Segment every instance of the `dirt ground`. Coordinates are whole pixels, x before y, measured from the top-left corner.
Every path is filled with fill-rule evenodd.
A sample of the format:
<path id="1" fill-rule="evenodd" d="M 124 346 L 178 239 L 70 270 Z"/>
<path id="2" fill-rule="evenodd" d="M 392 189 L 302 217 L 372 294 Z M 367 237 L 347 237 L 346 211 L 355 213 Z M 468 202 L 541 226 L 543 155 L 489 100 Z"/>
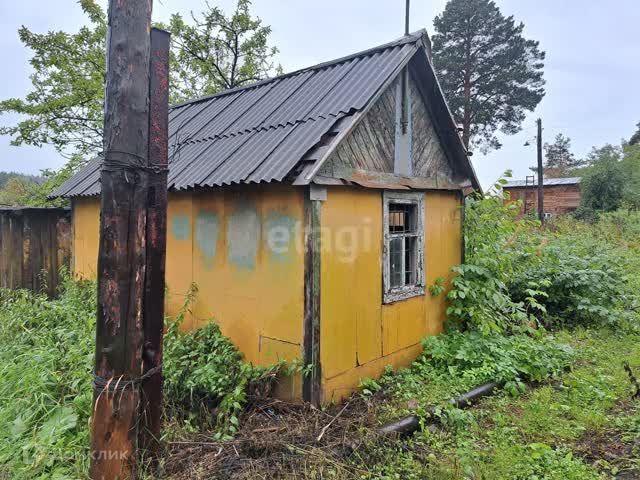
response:
<path id="1" fill-rule="evenodd" d="M 361 396 L 354 396 L 345 403 L 321 410 L 306 404 L 294 404 L 272 399 L 257 401 L 242 420 L 240 432 L 231 442 L 211 442 L 211 435 L 199 434 L 179 442 L 169 443 L 169 456 L 165 464 L 166 477 L 175 480 L 198 479 L 246 479 L 323 478 L 325 473 L 339 474 L 339 478 L 358 478 L 362 472 L 350 460 L 364 455 L 363 446 L 379 440 L 373 429 L 376 425 L 376 399 L 365 399 Z"/>

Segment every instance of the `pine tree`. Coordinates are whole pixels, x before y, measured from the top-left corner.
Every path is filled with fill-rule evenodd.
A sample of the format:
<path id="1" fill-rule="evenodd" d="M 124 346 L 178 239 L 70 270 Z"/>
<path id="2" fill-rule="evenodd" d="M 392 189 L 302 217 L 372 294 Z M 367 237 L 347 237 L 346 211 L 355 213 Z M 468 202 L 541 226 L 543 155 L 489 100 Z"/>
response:
<path id="1" fill-rule="evenodd" d="M 571 150 L 571 139 L 560 133 L 556 135 L 553 143 L 545 143 L 544 147 L 545 155 L 545 162 L 543 168 L 545 176 L 558 178 L 570 175 L 572 171 L 585 165 L 587 161 L 576 159 Z"/>
<path id="2" fill-rule="evenodd" d="M 449 0 L 443 13 L 435 18 L 434 23 L 436 33 L 433 37 L 434 64 L 442 87 L 455 119 L 463 128 L 463 141 L 467 149 L 471 143 L 480 146 L 484 151 L 501 147 L 496 134 L 496 130 L 508 135 L 519 132 L 527 111 L 533 111 L 545 94 L 543 72 L 545 53 L 539 49 L 539 42 L 523 38 L 524 23 L 516 23 L 513 16 L 505 17 L 492 0 Z"/>

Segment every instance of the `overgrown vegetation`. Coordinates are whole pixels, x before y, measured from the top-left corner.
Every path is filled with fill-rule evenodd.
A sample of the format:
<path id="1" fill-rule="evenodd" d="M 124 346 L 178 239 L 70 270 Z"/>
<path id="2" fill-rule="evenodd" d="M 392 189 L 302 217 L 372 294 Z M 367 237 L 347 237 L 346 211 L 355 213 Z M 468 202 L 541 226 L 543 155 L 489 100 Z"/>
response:
<path id="1" fill-rule="evenodd" d="M 63 284 L 60 296 L 54 300 L 25 291 L 0 290 L 0 478 L 84 478 L 88 469 L 89 455 L 89 422 L 91 413 L 96 301 L 94 284 L 90 282 L 77 282 L 67 277 Z M 245 405 L 247 388 L 271 383 L 277 371 L 291 372 L 296 367 L 281 365 L 259 369 L 243 362 L 242 356 L 228 339 L 222 335 L 214 322 L 188 334 L 178 330 L 196 292 L 193 288 L 184 309 L 174 318 L 167 319 L 164 361 L 165 394 L 168 421 L 177 427 L 213 428 L 219 438 L 226 438 L 237 430 L 239 412 Z"/>
<path id="2" fill-rule="evenodd" d="M 311 478 L 553 478 L 595 479 L 620 473 L 639 475 L 640 411 L 623 362 L 638 376 L 640 372 L 640 214 L 632 209 L 605 213 L 589 224 L 570 217 L 558 219 L 541 229 L 535 220 L 517 219 L 517 206 L 502 203 L 499 182 L 487 195 L 469 198 L 465 235 L 467 262 L 455 268 L 457 274 L 448 285 L 441 278 L 430 290 L 430 295 L 448 295 L 450 319 L 445 334 L 424 340 L 424 352 L 410 368 L 363 382 L 363 390 L 345 406 L 337 405 L 324 411 L 264 399 L 246 411 L 249 394 L 267 392 L 280 365 L 265 369 L 251 368 L 214 323 L 190 333 L 180 329 L 196 291 L 192 290 L 181 313 L 167 321 L 164 368 L 168 427 L 165 440 L 196 440 L 184 449 L 174 446 L 164 465 L 174 478 L 248 478 L 277 474 Z M 53 300 L 25 292 L 0 293 L 0 478 L 78 478 L 86 474 L 91 391 L 95 298 L 94 285 L 66 281 L 60 298 Z M 427 427 L 407 439 L 382 439 L 374 433 L 379 424 L 409 413 L 417 413 Z M 448 403 L 449 399 L 491 379 L 502 383 L 500 392 L 472 409 L 460 410 Z M 316 437 L 329 422 L 334 422 L 321 440 Z"/>

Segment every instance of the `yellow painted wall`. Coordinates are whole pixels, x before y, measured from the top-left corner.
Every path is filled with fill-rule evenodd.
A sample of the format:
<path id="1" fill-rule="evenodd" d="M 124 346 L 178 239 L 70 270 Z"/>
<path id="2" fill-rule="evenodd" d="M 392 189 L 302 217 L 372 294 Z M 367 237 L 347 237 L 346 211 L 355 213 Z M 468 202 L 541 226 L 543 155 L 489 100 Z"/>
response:
<path id="1" fill-rule="evenodd" d="M 304 293 L 303 216 L 303 189 L 288 186 L 269 185 L 186 192 L 170 193 L 168 206 L 166 274 L 167 290 L 166 307 L 167 315 L 175 315 L 183 305 L 192 281 L 196 284 L 199 291 L 184 324 L 187 329 L 196 328 L 211 319 L 215 320 L 250 362 L 260 365 L 272 364 L 282 359 L 287 360 L 299 359 L 302 355 Z M 99 214 L 99 199 L 74 200 L 74 272 L 85 277 L 95 277 L 98 246 Z M 291 391 L 281 393 L 287 396 L 299 397 L 301 393 L 300 378 L 285 386 Z"/>
<path id="2" fill-rule="evenodd" d="M 180 310 L 192 281 L 198 285 L 199 293 L 184 328 L 194 328 L 213 318 L 252 364 L 271 364 L 281 359 L 292 360 L 302 357 L 304 293 L 303 222 L 303 188 L 273 185 L 247 188 L 226 188 L 206 191 L 171 193 L 169 197 L 167 232 L 167 313 L 172 316 Z M 355 390 L 362 378 L 379 376 L 388 364 L 398 367 L 407 365 L 419 354 L 421 338 L 442 331 L 446 308 L 444 295 L 434 298 L 429 294 L 388 305 L 382 304 L 382 191 L 337 187 L 331 187 L 321 208 L 322 242 L 321 280 L 321 358 L 324 401 L 336 400 Z M 448 277 L 452 266 L 461 262 L 459 195 L 453 192 L 427 192 L 425 200 L 425 248 L 426 286 L 432 285 L 437 277 Z M 99 201 L 95 198 L 74 200 L 74 272 L 85 277 L 95 277 L 98 245 Z M 283 396 L 300 398 L 300 379 L 297 378 L 280 392 Z"/>
<path id="3" fill-rule="evenodd" d="M 384 305 L 382 298 L 382 191 L 335 187 L 328 189 L 328 196 L 321 208 L 322 242 L 321 272 L 321 358 L 324 402 L 337 400 L 347 395 L 357 387 L 361 379 L 380 375 L 387 364 L 397 367 L 409 365 L 420 351 L 420 342 L 425 336 L 442 332 L 446 308 L 444 295 L 434 298 L 427 290 L 426 295 Z M 461 249 L 460 198 L 457 192 L 426 192 L 425 197 L 425 250 L 426 286 L 432 285 L 438 277 L 449 278 L 451 267 L 461 262 Z"/>
<path id="4" fill-rule="evenodd" d="M 87 279 L 92 279 L 96 277 L 99 239 L 100 207 L 100 201 L 98 197 L 73 199 L 73 227 L 72 250 L 72 270 L 77 276 Z"/>

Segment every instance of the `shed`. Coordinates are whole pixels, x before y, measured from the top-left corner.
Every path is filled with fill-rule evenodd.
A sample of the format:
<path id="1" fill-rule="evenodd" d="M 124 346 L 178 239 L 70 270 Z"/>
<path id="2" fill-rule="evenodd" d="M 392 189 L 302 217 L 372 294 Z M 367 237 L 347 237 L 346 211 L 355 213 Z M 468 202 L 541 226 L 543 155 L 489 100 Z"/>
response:
<path id="1" fill-rule="evenodd" d="M 357 388 L 362 378 L 379 376 L 386 366 L 407 366 L 420 352 L 422 337 L 442 331 L 446 311 L 444 296 L 432 297 L 427 288 L 462 260 L 461 211 L 463 192 L 480 187 L 431 65 L 429 40 L 425 30 L 371 49 L 274 78 L 173 106 L 170 110 L 170 146 L 167 257 L 167 312 L 174 315 L 193 281 L 200 287 L 186 326 L 194 329 L 213 318 L 251 362 L 261 365 L 296 359 L 310 365 L 311 375 L 288 383 L 284 396 L 318 402 L 338 400 Z M 100 159 L 95 159 L 53 194 L 73 199 L 73 269 L 79 276 L 95 276 L 98 248 Z"/>
<path id="2" fill-rule="evenodd" d="M 549 218 L 559 215 L 570 213 L 576 210 L 580 203 L 581 199 L 581 177 L 552 178 L 543 178 L 544 206 L 544 210 L 545 218 Z M 509 200 L 514 201 L 521 200 L 521 215 L 538 212 L 537 193 L 538 185 L 537 180 L 533 175 L 524 180 L 515 180 L 507 182 L 503 187 L 504 191 L 509 193 Z"/>
<path id="3" fill-rule="evenodd" d="M 55 294 L 60 281 L 60 268 L 68 265 L 71 252 L 71 222 L 69 209 L 61 208 L 19 207 L 1 207 L 0 212 L 0 288 L 16 289 L 23 288 L 38 292 L 43 292 L 51 296 Z"/>

